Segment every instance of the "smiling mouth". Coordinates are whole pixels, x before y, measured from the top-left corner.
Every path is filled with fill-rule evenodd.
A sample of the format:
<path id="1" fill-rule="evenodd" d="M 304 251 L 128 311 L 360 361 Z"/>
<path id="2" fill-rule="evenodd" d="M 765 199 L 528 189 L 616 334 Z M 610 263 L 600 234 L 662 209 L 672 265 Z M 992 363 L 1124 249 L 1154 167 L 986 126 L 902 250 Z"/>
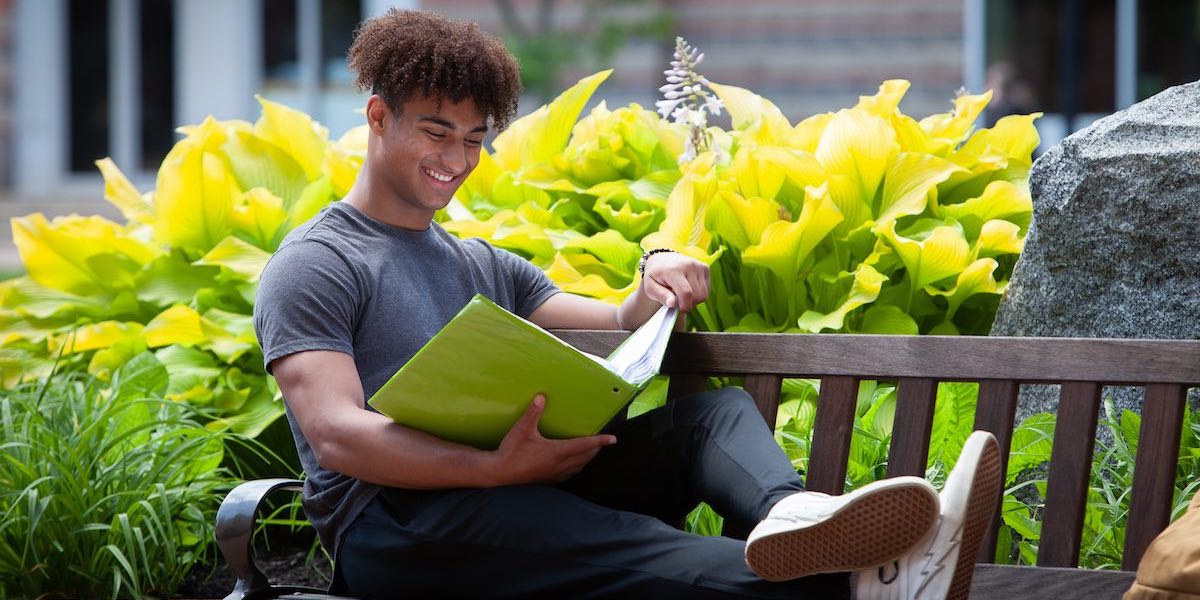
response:
<path id="1" fill-rule="evenodd" d="M 455 179 L 455 176 L 448 175 L 440 173 L 424 167 L 422 167 L 422 171 L 427 175 L 436 180 L 443 183 L 448 183 Z"/>

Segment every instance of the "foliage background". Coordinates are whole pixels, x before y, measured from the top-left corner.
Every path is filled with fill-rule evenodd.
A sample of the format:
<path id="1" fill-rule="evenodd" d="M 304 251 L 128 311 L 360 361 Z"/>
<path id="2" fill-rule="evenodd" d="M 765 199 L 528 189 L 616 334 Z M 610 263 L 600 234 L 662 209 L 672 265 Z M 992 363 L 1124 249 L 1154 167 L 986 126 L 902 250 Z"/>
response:
<path id="1" fill-rule="evenodd" d="M 1034 114 L 1007 116 L 988 129 L 973 128 L 991 95 L 960 95 L 949 111 L 917 120 L 898 110 L 908 82 L 892 79 L 851 107 L 790 123 L 771 102 L 746 89 L 712 84 L 730 114 L 730 128 L 708 127 L 712 148 L 680 164 L 688 125 L 672 123 L 635 104 L 612 109 L 601 103 L 579 118 L 592 94 L 609 74 L 606 70 L 584 79 L 498 136 L 439 221 L 456 236 L 481 236 L 538 264 L 563 290 L 616 303 L 637 288 L 636 263 L 644 249 L 667 246 L 711 264 L 714 293 L 690 318 L 690 327 L 706 331 L 839 332 L 926 334 L 986 334 L 1028 228 L 1031 211 L 1027 175 L 1037 138 Z M 255 123 L 213 120 L 187 127 L 159 169 L 155 190 L 140 193 L 110 160 L 99 161 L 107 198 L 123 212 L 126 223 L 76 215 L 48 221 L 39 213 L 13 220 L 13 232 L 28 275 L 0 283 L 0 366 L 7 399 L 59 367 L 91 375 L 90 389 L 119 384 L 130 365 L 161 364 L 163 379 L 153 390 L 172 405 L 190 407 L 201 431 L 267 438 L 276 452 L 291 454 L 290 439 L 276 434 L 282 409 L 278 388 L 265 373 L 250 319 L 258 274 L 287 232 L 351 189 L 366 150 L 365 126 L 335 138 L 305 114 L 261 98 L 262 114 Z M 1039 495 L 1044 485 L 1028 474 L 1048 459 L 1052 416 L 1038 415 L 1022 424 L 1015 437 L 1000 558 L 1022 562 L 1037 552 Z M 1127 504 L 1118 484 L 1131 470 L 1135 415 L 1111 416 L 1117 442 L 1098 456 L 1085 544 L 1097 564 L 1110 564 L 1107 553 L 1120 538 Z M 847 486 L 855 487 L 883 476 L 895 405 L 894 384 L 863 382 Z M 941 385 L 928 474 L 937 483 L 943 479 L 970 429 L 977 389 L 967 383 Z M 818 382 L 788 378 L 776 430 L 777 440 L 800 470 L 805 470 Z M 1198 426 L 1189 414 L 1190 439 L 1179 468 L 1195 480 Z M 694 531 L 718 533 L 720 519 L 702 508 L 689 519 Z M 630 409 L 642 412 L 662 402 L 666 386 L 660 381 Z"/>

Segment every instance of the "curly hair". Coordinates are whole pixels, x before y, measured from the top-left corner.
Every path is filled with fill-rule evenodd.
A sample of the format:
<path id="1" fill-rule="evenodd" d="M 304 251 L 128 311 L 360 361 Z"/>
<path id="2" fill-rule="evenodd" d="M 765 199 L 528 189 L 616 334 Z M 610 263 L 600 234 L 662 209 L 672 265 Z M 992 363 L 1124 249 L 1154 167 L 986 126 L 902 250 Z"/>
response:
<path id="1" fill-rule="evenodd" d="M 496 129 L 503 130 L 516 114 L 521 86 L 517 61 L 497 38 L 481 30 L 476 23 L 453 20 L 431 12 L 391 8 L 386 14 L 365 21 L 356 28 L 354 41 L 348 52 L 349 68 L 355 72 L 357 86 L 381 97 L 391 110 L 398 113 L 404 102 L 413 97 L 429 96 L 456 102 L 469 98 Z"/>

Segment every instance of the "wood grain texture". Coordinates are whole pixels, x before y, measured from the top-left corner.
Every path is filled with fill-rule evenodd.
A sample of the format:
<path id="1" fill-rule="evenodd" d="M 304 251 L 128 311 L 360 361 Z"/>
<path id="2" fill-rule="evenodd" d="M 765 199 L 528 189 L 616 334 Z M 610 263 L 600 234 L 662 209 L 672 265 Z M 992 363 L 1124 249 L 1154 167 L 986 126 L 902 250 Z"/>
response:
<path id="1" fill-rule="evenodd" d="M 858 380 L 852 377 L 832 376 L 822 378 L 816 411 L 806 487 L 811 490 L 837 495 L 844 492 L 850 441 L 853 430 L 858 384 Z"/>
<path id="2" fill-rule="evenodd" d="M 907 475 L 924 477 L 926 469 L 938 384 L 936 380 L 925 378 L 901 378 L 898 383 L 897 399 L 887 473 L 888 477 Z"/>
<path id="3" fill-rule="evenodd" d="M 1001 472 L 1007 474 L 1011 443 L 1020 386 L 1014 381 L 998 380 L 981 381 L 975 417 L 974 430 L 990 431 L 996 438 L 1000 452 L 1001 462 Z M 1001 517 L 1000 510 L 1002 503 L 1002 497 L 996 499 L 996 511 L 991 525 L 982 542 L 977 562 L 984 563 L 994 563 L 995 550 Z"/>
<path id="4" fill-rule="evenodd" d="M 821 376 L 838 375 L 863 379 L 930 378 L 942 381 L 976 381 L 992 379 L 1054 383 L 1072 381 L 1099 382 L 1111 385 L 1157 383 L 1180 383 L 1193 386 L 1200 385 L 1200 340 L 1159 340 L 937 336 L 897 336 L 829 334 L 813 335 L 728 333 L 679 333 L 670 341 L 663 372 L 702 372 L 712 374 L 778 374 L 786 376 Z M 605 355 L 629 334 L 623 332 L 555 331 L 556 335 L 584 350 Z"/>
<path id="5" fill-rule="evenodd" d="M 1135 570 L 1149 543 L 1169 524 L 1174 492 L 1177 464 L 1187 390 L 1183 386 L 1174 384 L 1153 384 L 1146 387 L 1145 397 L 1135 465 L 1132 495 L 1126 533 L 1122 569 Z"/>
<path id="6" fill-rule="evenodd" d="M 1078 563 L 1084 512 L 1089 480 L 1100 399 L 1101 385 L 1094 383 L 1075 383 L 1062 384 L 1049 470 L 1044 513 L 1037 566 L 1062 567 L 1076 567 Z"/>
<path id="7" fill-rule="evenodd" d="M 775 375 L 750 375 L 745 378 L 745 389 L 754 399 L 755 403 L 769 428 L 774 430 L 781 394 L 782 377 Z"/>

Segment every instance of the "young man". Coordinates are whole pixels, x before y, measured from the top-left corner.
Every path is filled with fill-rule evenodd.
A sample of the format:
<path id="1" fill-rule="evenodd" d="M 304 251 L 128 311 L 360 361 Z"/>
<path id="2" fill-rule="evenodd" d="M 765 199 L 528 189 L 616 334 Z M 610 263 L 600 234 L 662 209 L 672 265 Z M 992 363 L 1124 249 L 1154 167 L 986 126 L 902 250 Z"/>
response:
<path id="1" fill-rule="evenodd" d="M 372 91 L 365 110 L 370 133 L 365 165 L 348 195 L 290 233 L 262 274 L 254 321 L 268 370 L 277 377 L 306 476 L 304 509 L 337 562 L 333 592 L 364 597 L 617 597 L 624 598 L 847 597 L 853 584 L 861 598 L 964 597 L 979 538 L 995 503 L 999 474 L 994 440 L 986 433 L 973 436 L 942 497 L 923 479 L 897 477 L 837 498 L 806 491 L 745 392 L 734 389 L 690 396 L 590 437 L 555 441 L 541 436 L 536 426 L 546 400 L 539 395 L 494 452 L 464 447 L 397 424 L 364 406 L 368 398 L 477 292 L 545 328 L 634 329 L 663 304 L 689 310 L 709 295 L 708 268 L 678 253 L 661 252 L 646 256 L 641 287 L 619 307 L 559 292 L 538 267 L 480 240 L 457 240 L 432 221 L 477 164 L 483 137 L 490 127 L 503 128 L 515 113 L 519 88 L 517 65 L 498 40 L 467 24 L 420 12 L 394 10 L 361 26 L 348 58 L 359 85 Z M 748 541 L 690 535 L 673 527 L 701 500 L 711 503 L 733 529 L 753 530 Z"/>

